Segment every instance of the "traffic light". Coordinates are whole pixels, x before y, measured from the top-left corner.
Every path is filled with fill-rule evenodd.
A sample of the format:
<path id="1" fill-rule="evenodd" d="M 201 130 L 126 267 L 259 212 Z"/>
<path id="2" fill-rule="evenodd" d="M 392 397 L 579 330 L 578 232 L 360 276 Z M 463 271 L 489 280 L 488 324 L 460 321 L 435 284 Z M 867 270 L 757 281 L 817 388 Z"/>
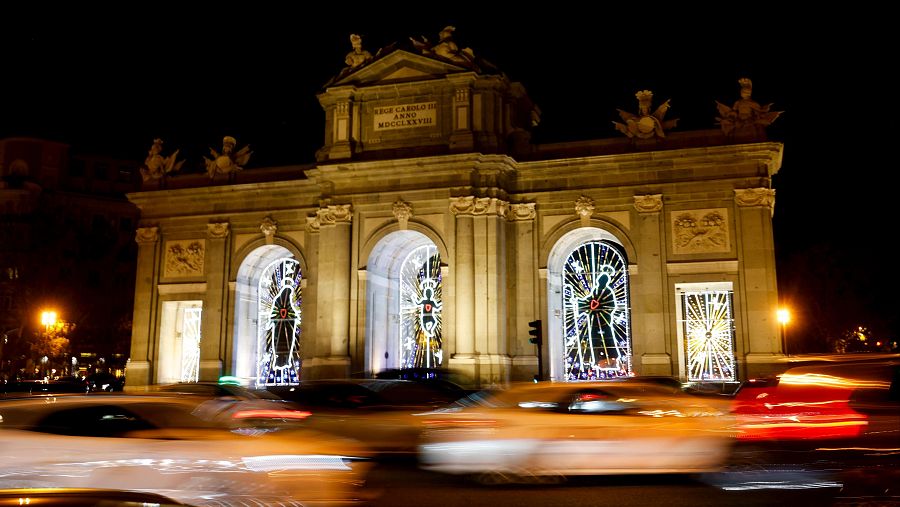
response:
<path id="1" fill-rule="evenodd" d="M 529 342 L 536 345 L 542 345 L 542 320 L 536 320 L 529 322 L 530 329 L 529 332 L 530 337 Z"/>

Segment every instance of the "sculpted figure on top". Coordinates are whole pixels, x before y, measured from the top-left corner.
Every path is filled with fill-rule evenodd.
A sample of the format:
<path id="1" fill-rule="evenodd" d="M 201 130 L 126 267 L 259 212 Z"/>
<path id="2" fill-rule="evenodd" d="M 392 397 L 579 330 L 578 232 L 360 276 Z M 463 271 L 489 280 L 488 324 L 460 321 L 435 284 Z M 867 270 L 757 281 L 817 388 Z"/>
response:
<path id="1" fill-rule="evenodd" d="M 184 160 L 176 161 L 179 150 L 176 150 L 172 155 L 165 157 L 161 155 L 163 141 L 158 138 L 154 140 L 143 165 L 140 169 L 143 181 L 147 181 L 151 179 L 161 179 L 171 172 L 179 170 L 184 163 Z"/>
<path id="2" fill-rule="evenodd" d="M 356 34 L 351 34 L 350 39 L 353 50 L 345 56 L 345 63 L 348 65 L 349 69 L 355 69 L 371 61 L 373 57 L 370 52 L 362 48 L 362 39 L 360 35 Z"/>
<path id="3" fill-rule="evenodd" d="M 618 109 L 619 115 L 625 123 L 613 122 L 616 129 L 631 138 L 646 139 L 655 137 L 665 138 L 665 130 L 675 127 L 679 119 L 664 120 L 665 115 L 670 106 L 670 99 L 661 104 L 651 115 L 650 111 L 653 95 L 652 91 L 643 90 L 636 93 L 639 104 L 639 111 L 637 115 Z"/>
<path id="4" fill-rule="evenodd" d="M 752 89 L 752 81 L 746 77 L 738 80 L 741 87 L 740 98 L 731 108 L 717 101 L 716 102 L 720 117 L 716 117 L 717 124 L 721 126 L 723 133 L 728 136 L 750 137 L 757 138 L 764 137 L 766 127 L 776 120 L 782 112 L 778 111 L 770 111 L 772 104 L 763 106 L 751 99 Z"/>
<path id="5" fill-rule="evenodd" d="M 453 38 L 453 32 L 457 29 L 453 26 L 447 26 L 439 32 L 439 43 L 432 45 L 424 35 L 420 41 L 410 37 L 410 42 L 425 55 L 436 56 L 469 67 L 475 67 L 475 58 L 474 51 L 470 48 L 466 48 L 460 49 Z"/>
<path id="6" fill-rule="evenodd" d="M 234 148 L 236 144 L 236 138 L 227 135 L 223 140 L 223 146 L 221 155 L 215 149 L 210 148 L 213 159 L 204 157 L 208 174 L 210 178 L 214 178 L 218 174 L 231 174 L 243 170 L 242 166 L 247 163 L 252 152 L 249 151 L 249 146 L 245 146 L 236 153 L 234 153 Z"/>

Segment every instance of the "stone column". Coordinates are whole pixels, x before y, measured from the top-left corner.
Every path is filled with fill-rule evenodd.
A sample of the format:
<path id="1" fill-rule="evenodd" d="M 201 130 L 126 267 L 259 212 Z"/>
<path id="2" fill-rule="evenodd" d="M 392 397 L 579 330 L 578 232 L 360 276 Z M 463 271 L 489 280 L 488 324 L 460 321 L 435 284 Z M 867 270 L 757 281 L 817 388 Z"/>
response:
<path id="1" fill-rule="evenodd" d="M 455 273 L 456 328 L 455 339 L 455 353 L 451 359 L 451 364 L 470 364 L 474 357 L 475 345 L 474 243 L 474 196 L 450 198 L 450 211 L 456 218 L 455 245 L 456 245 L 454 273 Z"/>
<path id="2" fill-rule="evenodd" d="M 130 356 L 127 365 L 126 380 L 127 388 L 141 388 L 153 384 L 153 366 L 152 361 L 158 335 L 154 325 L 158 300 L 157 286 L 159 277 L 160 250 L 159 231 L 157 227 L 142 227 L 137 229 L 135 239 L 138 244 L 136 271 L 136 281 Z"/>
<path id="3" fill-rule="evenodd" d="M 772 215 L 774 211 L 775 190 L 766 188 L 735 189 L 735 202 L 737 206 L 737 240 L 741 262 L 739 274 L 741 282 L 741 311 L 746 332 L 743 342 L 748 375 L 753 376 L 762 363 L 771 363 L 774 355 L 783 353 L 779 336 L 780 329 L 776 317 L 778 299 L 772 224 Z"/>
<path id="4" fill-rule="evenodd" d="M 329 205 L 317 211 L 317 219 L 319 223 L 319 246 L 317 284 L 317 356 L 314 361 L 319 371 L 318 377 L 323 375 L 341 377 L 347 376 L 350 363 L 349 349 L 351 253 L 351 224 L 352 214 L 350 205 Z"/>
<path id="5" fill-rule="evenodd" d="M 229 234 L 229 225 L 227 222 L 209 223 L 207 227 L 207 244 L 204 263 L 207 289 L 203 301 L 200 350 L 199 381 L 216 381 L 223 373 L 226 337 L 223 320 L 227 314 L 226 310 L 229 304 L 227 283 L 228 263 L 229 256 L 227 243 Z"/>
<path id="6" fill-rule="evenodd" d="M 661 296 L 668 290 L 664 274 L 664 245 L 660 225 L 663 203 L 661 194 L 634 196 L 634 205 L 637 215 L 636 228 L 637 258 L 635 262 L 640 269 L 638 273 L 631 277 L 633 364 L 641 375 L 672 375 L 672 356 L 667 352 L 666 339 L 665 302 L 667 298 Z"/>
<path id="7" fill-rule="evenodd" d="M 507 326 L 509 333 L 509 352 L 512 357 L 511 380 L 528 380 L 538 373 L 537 347 L 529 343 L 529 322 L 538 319 L 546 319 L 543 309 L 539 305 L 539 292 L 537 276 L 537 254 L 535 230 L 536 211 L 534 203 L 510 204 L 507 218 L 510 223 L 510 232 L 513 251 L 510 258 L 514 264 L 508 267 L 509 292 L 510 296 Z"/>

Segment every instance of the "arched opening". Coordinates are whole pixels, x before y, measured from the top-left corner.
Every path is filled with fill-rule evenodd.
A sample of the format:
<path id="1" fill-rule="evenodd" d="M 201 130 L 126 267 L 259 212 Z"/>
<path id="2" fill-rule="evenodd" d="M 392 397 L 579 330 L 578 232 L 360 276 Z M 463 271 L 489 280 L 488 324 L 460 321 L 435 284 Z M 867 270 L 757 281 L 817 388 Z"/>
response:
<path id="1" fill-rule="evenodd" d="M 233 375 L 242 379 L 247 383 L 259 387 L 280 384 L 296 384 L 300 381 L 301 361 L 301 345 L 300 341 L 302 272 L 300 264 L 291 251 L 277 244 L 262 246 L 249 253 L 238 269 L 235 289 L 234 338 L 232 366 Z"/>
<path id="2" fill-rule="evenodd" d="M 548 260 L 548 295 L 549 315 L 558 316 L 547 329 L 550 350 L 551 378 L 555 380 L 571 381 L 615 379 L 633 374 L 632 357 L 630 294 L 627 259 L 621 243 L 611 234 L 601 229 L 585 227 L 567 233 L 553 247 Z"/>
<path id="3" fill-rule="evenodd" d="M 442 323 L 442 280 L 440 255 L 437 247 L 426 235 L 415 231 L 403 230 L 388 234 L 373 248 L 367 263 L 367 297 L 366 364 L 368 369 L 373 372 L 396 368 L 439 368 L 443 362 Z"/>

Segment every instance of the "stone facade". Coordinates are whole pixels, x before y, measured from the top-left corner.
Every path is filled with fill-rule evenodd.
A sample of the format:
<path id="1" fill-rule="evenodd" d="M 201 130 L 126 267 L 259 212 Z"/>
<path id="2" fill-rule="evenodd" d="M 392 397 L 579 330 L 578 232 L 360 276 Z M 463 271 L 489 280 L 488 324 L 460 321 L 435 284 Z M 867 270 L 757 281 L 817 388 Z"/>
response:
<path id="1" fill-rule="evenodd" d="M 528 340 L 529 321 L 543 320 L 544 378 L 564 379 L 565 330 L 561 275 L 568 253 L 587 240 L 614 244 L 627 261 L 627 324 L 632 374 L 690 376 L 681 294 L 710 287 L 729 293 L 736 380 L 765 373 L 782 353 L 775 313 L 777 298 L 772 222 L 774 200 L 770 177 L 780 169 L 782 144 L 770 142 L 732 144 L 718 132 L 675 132 L 647 146 L 623 138 L 549 145 L 528 144 L 536 113 L 522 86 L 497 73 L 478 71 L 441 59 L 398 49 L 345 73 L 318 96 L 326 113 L 325 140 L 314 167 L 295 167 L 288 173 L 247 168 L 233 180 L 179 184 L 173 176 L 168 187 L 128 195 L 141 210 L 132 351 L 127 378 L 130 388 L 177 379 L 160 375 L 179 340 L 177 308 L 202 308 L 199 379 L 212 381 L 222 375 L 254 377 L 258 362 L 260 277 L 277 259 L 292 258 L 302 274 L 302 316 L 299 334 L 303 378 L 346 377 L 353 373 L 403 366 L 397 327 L 396 264 L 415 248 L 427 246 L 441 260 L 432 277 L 441 281 L 440 326 L 440 366 L 462 373 L 483 387 L 532 378 L 538 371 L 537 349 Z"/>

